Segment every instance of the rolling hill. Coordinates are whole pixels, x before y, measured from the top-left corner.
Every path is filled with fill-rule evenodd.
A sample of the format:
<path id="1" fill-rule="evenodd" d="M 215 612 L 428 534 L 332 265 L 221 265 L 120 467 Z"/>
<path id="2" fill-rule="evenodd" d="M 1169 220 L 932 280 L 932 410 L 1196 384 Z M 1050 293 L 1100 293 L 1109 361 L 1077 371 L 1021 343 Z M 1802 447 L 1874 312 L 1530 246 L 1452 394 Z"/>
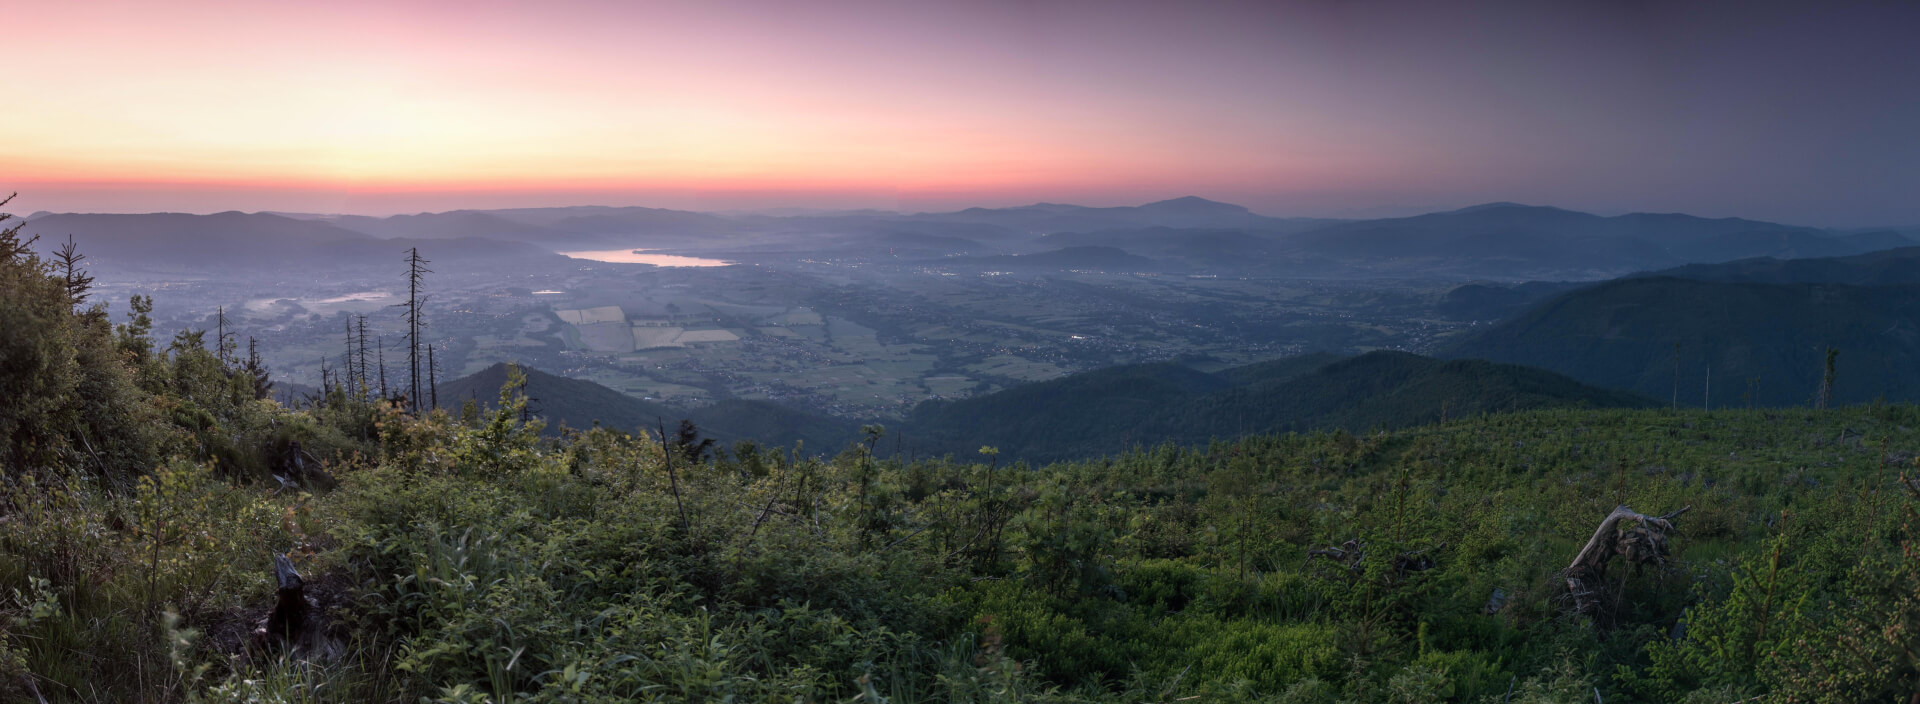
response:
<path id="1" fill-rule="evenodd" d="M 461 237 L 475 237 L 500 240 L 532 242 L 550 242 L 563 234 L 541 226 L 511 220 L 491 213 L 469 210 L 461 210 L 439 213 L 423 213 L 411 215 L 398 215 L 382 218 L 363 216 L 340 216 L 329 220 L 333 225 L 382 238 L 439 239 Z"/>
<path id="2" fill-rule="evenodd" d="M 1824 283 L 1868 286 L 1920 284 L 1920 247 L 1903 247 L 1845 257 L 1798 259 L 1754 258 L 1716 264 L 1693 264 L 1651 273 L 1646 276 L 1664 276 L 1705 281 L 1767 283 Z"/>
<path id="3" fill-rule="evenodd" d="M 115 215 L 35 214 L 30 228 L 52 242 L 71 232 L 99 264 L 174 269 L 204 260 L 226 265 L 271 266 L 290 260 L 321 266 L 350 266 L 400 245 L 431 248 L 430 260 L 531 257 L 544 250 L 638 247 L 714 253 L 762 254 L 816 252 L 938 260 L 942 265 L 997 270 L 1093 269 L 1234 275 L 1362 278 L 1423 277 L 1511 280 L 1594 280 L 1691 264 L 1766 257 L 1782 260 L 1853 255 L 1915 244 L 1893 229 L 1843 232 L 1741 219 L 1642 213 L 1608 217 L 1557 208 L 1498 203 L 1411 217 L 1348 221 L 1262 216 L 1238 205 L 1185 197 L 1130 207 L 1091 207 L 1054 203 L 917 214 L 864 211 L 786 215 L 726 215 L 655 208 L 595 206 L 454 211 L 380 217 L 254 213 Z"/>
<path id="4" fill-rule="evenodd" d="M 968 399 L 923 402 L 905 420 L 882 422 L 918 454 L 969 456 L 983 444 L 1000 447 L 1006 458 L 1038 462 L 1103 456 L 1134 446 L 1171 442 L 1190 445 L 1250 434 L 1341 428 L 1356 431 L 1409 426 L 1486 412 L 1566 406 L 1645 407 L 1655 402 L 1635 394 L 1594 388 L 1543 370 L 1471 360 L 1440 360 L 1384 350 L 1352 357 L 1314 353 L 1210 373 L 1171 363 L 1119 366 L 1016 387 Z M 599 425 L 630 431 L 690 419 L 707 435 L 726 443 L 750 439 L 764 446 L 789 447 L 802 441 L 809 452 L 835 452 L 857 438 L 859 421 L 817 415 L 761 401 L 730 400 L 699 408 L 679 409 L 636 399 L 600 385 L 523 368 L 534 412 L 549 422 L 548 432 Z M 489 406 L 508 377 L 502 363 L 440 386 L 441 405 L 455 409 L 470 398 Z"/>
<path id="5" fill-rule="evenodd" d="M 681 409 L 635 398 L 593 382 L 558 376 L 523 366 L 531 411 L 548 421 L 548 433 L 557 433 L 562 422 L 569 428 L 584 429 L 599 425 L 622 430 L 653 429 L 663 422 L 671 431 L 681 418 L 692 420 L 705 434 L 725 444 L 750 439 L 765 446 L 790 447 L 799 441 L 815 451 L 833 452 L 857 436 L 857 425 L 849 421 L 810 414 L 763 401 L 727 400 L 699 408 Z M 457 409 L 470 398 L 489 408 L 497 404 L 498 392 L 508 379 L 506 364 L 497 364 L 472 374 L 439 385 L 441 406 Z"/>
<path id="6" fill-rule="evenodd" d="M 1253 213 L 1245 207 L 1192 196 L 1187 196 L 1137 206 L 1095 207 L 1053 203 L 1044 203 L 1008 208 L 973 208 L 947 213 L 925 213 L 914 215 L 911 219 L 926 221 L 983 223 L 1031 234 L 1127 229 L 1159 226 L 1178 228 L 1227 228 L 1258 231 L 1293 231 L 1334 221 L 1308 218 L 1274 218 Z"/>
<path id="7" fill-rule="evenodd" d="M 1796 405 L 1808 403 L 1821 382 L 1826 347 L 1839 349 L 1836 402 L 1860 403 L 1879 398 L 1900 401 L 1920 400 L 1920 285 L 1858 286 L 1830 283 L 1762 283 L 1684 279 L 1662 276 L 1619 279 L 1559 295 L 1524 313 L 1452 345 L 1443 355 L 1535 366 L 1599 386 L 1628 390 L 1671 401 L 1676 394 L 1681 405 Z M 1749 263 L 1693 271 L 1698 275 L 1800 278 L 1846 278 L 1846 269 L 1831 262 L 1804 267 Z"/>
<path id="8" fill-rule="evenodd" d="M 71 235 L 91 266 L 107 270 L 175 271 L 209 273 L 233 267 L 256 271 L 392 266 L 408 247 L 418 247 L 427 259 L 448 264 L 492 261 L 524 263 L 558 257 L 547 250 L 530 244 L 469 237 L 425 239 L 381 239 L 326 222 L 264 213 L 226 212 L 208 215 L 169 213 L 137 214 L 49 214 L 31 220 L 24 231 L 42 236 L 38 246 L 48 250 Z"/>
<path id="9" fill-rule="evenodd" d="M 984 445 L 996 445 L 1009 457 L 1038 462 L 1114 454 L 1132 446 L 1172 442 L 1191 445 L 1253 433 L 1275 433 L 1333 428 L 1362 431 L 1380 427 L 1402 427 L 1484 412 L 1564 406 L 1643 407 L 1654 403 L 1640 395 L 1591 387 L 1543 370 L 1471 360 L 1438 360 L 1405 353 L 1381 351 L 1345 358 L 1325 354 L 1279 360 L 1207 374 L 1174 364 L 1135 365 L 1111 368 L 1017 387 L 965 400 L 923 403 L 913 411 L 904 429 L 915 442 L 960 455 Z"/>
<path id="10" fill-rule="evenodd" d="M 1297 253 L 1317 255 L 1381 275 L 1423 272 L 1487 277 L 1545 279 L 1596 279 L 1696 262 L 1718 262 L 1755 257 L 1794 258 L 1843 256 L 1912 243 L 1896 233 L 1836 234 L 1820 229 L 1732 218 L 1710 219 L 1681 214 L 1632 214 L 1610 217 L 1549 207 L 1494 203 L 1459 210 L 1408 217 L 1340 223 L 1293 236 L 1287 243 Z"/>
<path id="11" fill-rule="evenodd" d="M 1167 263 L 1135 255 L 1119 248 L 1107 246 L 1075 246 L 1032 254 L 947 257 L 927 261 L 929 265 L 955 269 L 1023 271 L 1045 271 L 1075 269 L 1121 271 L 1159 271 L 1168 269 Z"/>

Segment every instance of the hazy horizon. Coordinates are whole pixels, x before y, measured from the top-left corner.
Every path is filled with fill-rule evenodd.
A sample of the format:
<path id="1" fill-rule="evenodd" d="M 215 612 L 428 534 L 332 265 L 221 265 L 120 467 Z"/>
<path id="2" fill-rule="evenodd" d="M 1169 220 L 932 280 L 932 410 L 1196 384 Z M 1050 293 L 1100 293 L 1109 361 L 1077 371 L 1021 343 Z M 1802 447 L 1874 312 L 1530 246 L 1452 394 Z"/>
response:
<path id="1" fill-rule="evenodd" d="M 703 213 L 726 216 L 749 216 L 762 215 L 780 217 L 800 215 L 870 212 L 894 213 L 905 216 L 956 212 L 972 208 L 1005 209 L 1044 205 L 1060 205 L 1098 208 L 1143 206 L 1158 202 L 1192 197 L 1241 207 L 1245 204 L 1188 194 L 1150 200 L 1096 204 L 1047 200 L 959 206 L 936 210 L 899 209 L 869 206 L 826 207 L 799 206 L 771 206 L 756 208 L 679 208 L 650 203 L 626 202 L 535 202 L 517 205 L 496 204 L 435 210 L 405 211 L 309 211 L 274 209 L 208 208 L 193 210 L 170 209 L 82 210 L 28 209 L 15 206 L 32 201 L 27 193 L 18 193 L 5 210 L 21 217 L 42 214 L 83 214 L 128 215 L 170 214 L 209 215 L 229 212 L 311 217 L 344 217 L 357 216 L 383 218 L 465 211 L 485 211 L 518 209 L 615 208 L 633 207 Z M 1449 212 L 1487 205 L 1502 204 L 1568 210 L 1607 217 L 1635 214 L 1678 214 L 1709 218 L 1730 218 L 1763 220 L 1739 214 L 1707 214 L 1698 212 L 1674 211 L 1580 209 L 1549 203 L 1525 203 L 1507 200 L 1489 200 L 1480 202 L 1429 206 L 1404 206 L 1386 205 L 1354 208 L 1330 212 L 1265 212 L 1255 208 L 1247 208 L 1252 214 L 1267 217 L 1342 220 L 1388 219 Z M 1917 223 L 1893 222 L 1871 225 L 1836 225 L 1818 222 L 1772 221 L 1784 225 L 1841 229 L 1871 229 L 1875 227 L 1912 227 Z"/>
<path id="2" fill-rule="evenodd" d="M 1920 46 L 1904 36 L 1920 22 L 1920 5 L 1719 3 L 1595 5 L 1483 2 L 1466 5 L 1069 2 L 925 5 L 855 2 L 808 8 L 746 0 L 695 4 L 579 1 L 550 6 L 340 2 L 321 7 L 224 3 L 39 5 L 14 10 L 18 51 L 46 68 L 12 77 L 19 104 L 0 131 L 0 167 L 24 212 L 270 211 L 383 214 L 593 203 L 722 212 L 803 207 L 924 212 L 1048 202 L 1122 206 L 1193 194 L 1280 216 L 1357 217 L 1445 210 L 1494 200 L 1534 203 L 1598 213 L 1673 212 L 1832 226 L 1898 226 L 1919 223 L 1920 96 L 1907 82 L 1920 65 Z"/>

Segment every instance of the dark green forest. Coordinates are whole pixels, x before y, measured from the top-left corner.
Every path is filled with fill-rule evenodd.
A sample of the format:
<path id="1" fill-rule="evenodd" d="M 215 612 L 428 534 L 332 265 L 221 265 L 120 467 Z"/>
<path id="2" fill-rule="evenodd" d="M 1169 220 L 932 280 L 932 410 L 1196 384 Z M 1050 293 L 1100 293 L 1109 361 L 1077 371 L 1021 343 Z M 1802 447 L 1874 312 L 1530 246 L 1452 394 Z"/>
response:
<path id="1" fill-rule="evenodd" d="M 1920 399 L 1920 287 L 1912 284 L 1866 286 L 1824 282 L 1718 281 L 1660 277 L 1623 278 L 1562 294 L 1452 346 L 1445 355 L 1532 366 L 1560 372 L 1590 385 L 1629 390 L 1670 403 L 1699 407 L 1803 406 L 1812 404 L 1824 377 L 1826 349 L 1837 349 L 1840 356 L 1831 398 L 1843 403 Z M 1816 260 L 1786 269 L 1788 273 L 1822 270 L 1816 266 L 1849 260 Z M 1721 266 L 1718 275 L 1733 277 L 1751 269 L 1746 264 Z M 1852 263 L 1844 270 L 1871 276 L 1872 269 Z M 1697 266 L 1695 274 L 1717 271 Z"/>
<path id="2" fill-rule="evenodd" d="M 1478 414 L 1559 407 L 1634 408 L 1656 405 L 1651 399 L 1631 393 L 1598 388 L 1541 369 L 1473 360 L 1437 360 L 1401 352 L 1377 351 L 1349 357 L 1328 353 L 1305 354 L 1207 373 L 1177 362 L 1123 365 L 1027 384 L 964 399 L 922 402 L 892 431 L 881 455 L 971 457 L 981 444 L 997 447 L 1005 460 L 1040 462 L 1109 457 L 1163 442 L 1192 445 L 1253 435 L 1343 429 L 1353 432 L 1400 428 Z M 657 428 L 663 419 L 686 418 L 722 443 L 749 440 L 762 445 L 835 449 L 859 438 L 859 422 L 755 400 L 731 399 L 687 410 L 641 400 L 597 384 L 523 368 L 518 382 L 531 410 L 548 421 L 547 434 L 560 435 L 569 427 Z M 440 397 L 457 406 L 470 401 L 487 410 L 500 408 L 494 397 L 510 377 L 506 364 L 500 364 L 441 385 Z"/>
<path id="3" fill-rule="evenodd" d="M 1038 462 L 1100 457 L 1159 442 L 1191 446 L 1250 435 L 1340 429 L 1355 432 L 1401 428 L 1479 414 L 1557 407 L 1632 408 L 1654 405 L 1646 396 L 1589 386 L 1544 370 L 1475 360 L 1437 360 L 1403 352 L 1377 351 L 1351 357 L 1328 354 L 1303 355 L 1206 374 L 1175 363 L 1114 367 L 1026 385 L 963 400 L 926 402 L 915 408 L 903 429 L 939 453 L 964 454 L 968 448 L 991 443 L 1013 457 Z"/>
<path id="4" fill-rule="evenodd" d="M 521 368 L 517 386 L 528 399 L 529 414 L 540 416 L 547 422 L 546 433 L 558 436 L 564 428 L 587 429 L 600 425 L 631 430 L 689 418 L 708 436 L 727 443 L 750 439 L 761 444 L 784 447 L 803 444 L 830 449 L 852 441 L 858 434 L 858 422 L 807 412 L 761 400 L 729 399 L 687 410 L 639 399 L 592 382 L 553 375 L 531 368 Z M 458 409 L 470 401 L 483 408 L 497 409 L 499 390 L 510 382 L 511 373 L 507 364 L 496 364 L 479 372 L 441 384 L 438 390 L 442 404 Z"/>
<path id="5" fill-rule="evenodd" d="M 588 427 L 549 435 L 508 367 L 492 405 L 413 412 L 343 383 L 294 409 L 270 400 L 272 375 L 221 330 L 157 334 L 142 301 L 96 302 L 76 262 L 35 256 L 13 229 L 0 234 L 0 575 L 0 700 L 12 702 L 1213 701 L 1330 702 L 1906 702 L 1920 689 L 1920 432 L 1920 408 L 1903 404 L 1701 410 L 1562 407 L 1409 418 L 1410 428 L 1274 434 L 1166 445 L 1041 466 L 1005 460 L 995 447 L 914 462 L 882 451 L 890 430 L 868 425 L 846 446 L 795 451 L 770 443 L 703 443 L 697 428 Z M 1475 366 L 1419 394 L 1473 401 Z M 1278 368 L 1187 385 L 1290 383 Z M 1137 411 L 1091 404 L 1074 410 L 1076 424 Z"/>

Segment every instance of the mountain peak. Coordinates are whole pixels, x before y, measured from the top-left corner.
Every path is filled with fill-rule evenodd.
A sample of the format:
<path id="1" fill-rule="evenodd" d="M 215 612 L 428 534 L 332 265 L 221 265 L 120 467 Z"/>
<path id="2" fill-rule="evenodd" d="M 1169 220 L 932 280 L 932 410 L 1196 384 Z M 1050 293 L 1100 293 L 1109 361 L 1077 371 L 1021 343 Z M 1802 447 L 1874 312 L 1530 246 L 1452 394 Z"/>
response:
<path id="1" fill-rule="evenodd" d="M 1459 214 L 1508 209 L 1537 209 L 1560 210 L 1549 206 L 1536 206 L 1506 201 L 1499 201 L 1464 207 L 1451 212 Z"/>
<path id="2" fill-rule="evenodd" d="M 1245 213 L 1249 211 L 1242 206 L 1210 200 L 1196 196 L 1184 196 L 1176 198 L 1154 202 L 1139 206 L 1143 209 L 1174 210 L 1191 212 L 1196 211 Z"/>

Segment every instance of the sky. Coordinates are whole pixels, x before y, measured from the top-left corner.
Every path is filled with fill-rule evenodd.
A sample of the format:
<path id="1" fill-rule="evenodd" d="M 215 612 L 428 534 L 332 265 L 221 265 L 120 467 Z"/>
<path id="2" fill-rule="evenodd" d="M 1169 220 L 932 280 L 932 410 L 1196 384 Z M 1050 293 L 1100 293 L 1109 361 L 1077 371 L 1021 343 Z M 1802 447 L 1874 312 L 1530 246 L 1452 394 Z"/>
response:
<path id="1" fill-rule="evenodd" d="M 1920 225 L 1920 3 L 1611 2 L 1191 2 L 1071 1 L 697 2 L 261 2 L 44 2 L 0 0 L 11 58 L 0 125 L 0 192 L 21 192 L 8 209 L 107 212 L 262 210 L 379 214 L 471 208 L 596 204 L 723 210 L 805 207 L 924 211 L 1051 201 L 1120 206 L 1192 194 L 1245 205 L 1265 214 L 1359 217 L 1516 201 L 1602 212 L 1685 212 L 1833 226 Z"/>

